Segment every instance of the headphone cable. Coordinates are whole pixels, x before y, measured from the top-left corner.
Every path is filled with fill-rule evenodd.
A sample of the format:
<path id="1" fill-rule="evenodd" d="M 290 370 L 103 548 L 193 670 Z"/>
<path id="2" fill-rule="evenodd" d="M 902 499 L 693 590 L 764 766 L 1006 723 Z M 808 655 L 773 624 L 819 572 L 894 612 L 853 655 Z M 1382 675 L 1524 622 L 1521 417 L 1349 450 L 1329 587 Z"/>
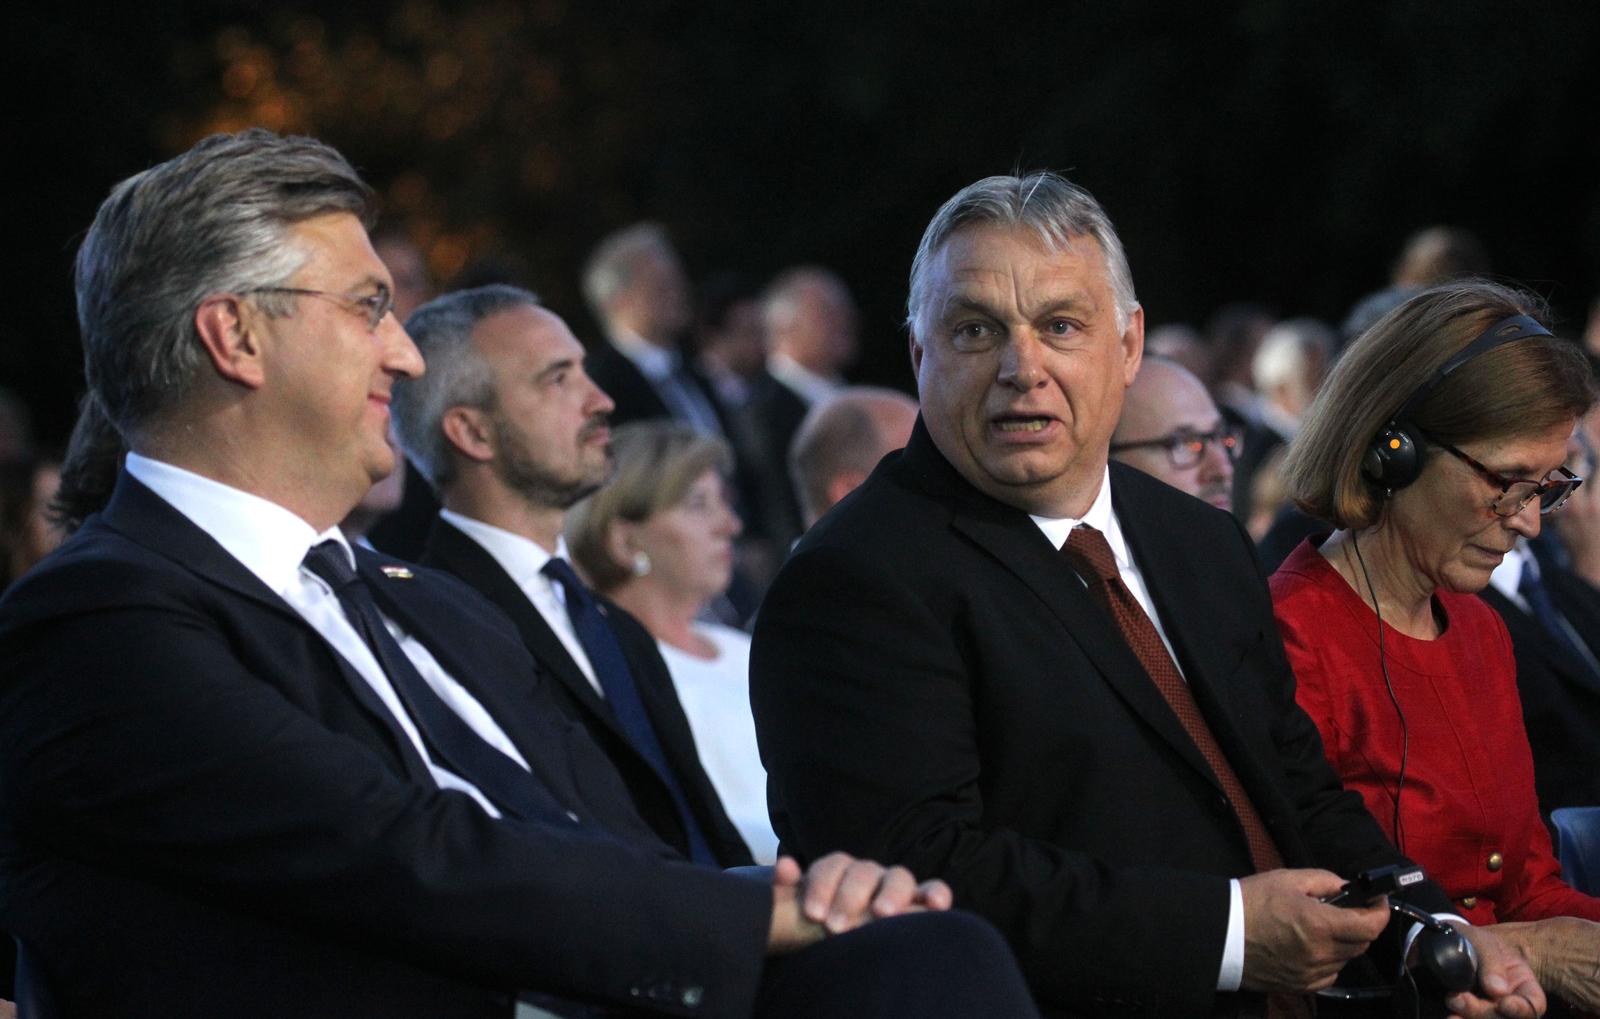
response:
<path id="1" fill-rule="evenodd" d="M 1383 627 L 1379 602 L 1359 547 L 1357 529 L 1352 527 L 1350 531 L 1351 541 L 1378 623 L 1377 636 L 1381 671 L 1388 696 L 1398 717 L 1402 733 L 1401 757 L 1398 777 L 1393 797 L 1392 827 L 1396 846 L 1404 853 L 1404 840 L 1401 826 L 1400 803 L 1404 787 L 1407 767 L 1409 744 L 1408 725 L 1387 669 Z"/>

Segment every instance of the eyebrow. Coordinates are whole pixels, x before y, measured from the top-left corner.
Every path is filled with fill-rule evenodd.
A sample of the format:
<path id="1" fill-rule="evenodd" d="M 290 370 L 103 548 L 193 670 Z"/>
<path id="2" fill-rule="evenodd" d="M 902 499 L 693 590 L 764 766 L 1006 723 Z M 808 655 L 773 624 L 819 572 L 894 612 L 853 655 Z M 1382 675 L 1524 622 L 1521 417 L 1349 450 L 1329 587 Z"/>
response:
<path id="1" fill-rule="evenodd" d="M 1097 306 L 1084 293 L 1070 296 L 1058 298 L 1043 305 L 1029 315 L 1030 320 L 1042 318 L 1061 311 L 1095 311 Z M 957 294 L 948 298 L 944 303 L 940 314 L 941 318 L 948 317 L 954 310 L 964 310 L 979 313 L 995 319 L 1004 318 L 986 302 L 979 298 L 967 295 Z"/>
<path id="2" fill-rule="evenodd" d="M 571 358 L 563 358 L 547 365 L 536 374 L 535 379 L 542 380 L 559 371 L 572 369 L 578 365 L 577 359 Z"/>

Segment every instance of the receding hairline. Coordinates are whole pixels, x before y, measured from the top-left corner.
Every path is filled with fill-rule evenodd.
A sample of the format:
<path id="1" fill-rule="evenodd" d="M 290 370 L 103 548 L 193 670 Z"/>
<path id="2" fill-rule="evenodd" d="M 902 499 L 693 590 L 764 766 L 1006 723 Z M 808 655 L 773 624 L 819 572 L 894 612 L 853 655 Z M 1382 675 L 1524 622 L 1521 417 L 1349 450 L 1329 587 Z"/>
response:
<path id="1" fill-rule="evenodd" d="M 929 321 L 937 321 L 951 306 L 962 305 L 977 311 L 992 311 L 981 301 L 965 294 L 955 285 L 947 285 L 944 291 L 945 299 L 941 302 L 927 299 L 936 291 L 935 284 L 943 280 L 955 284 L 960 278 L 948 265 L 949 252 L 958 239 L 982 232 L 998 232 L 1021 241 L 1051 260 L 1066 255 L 1083 257 L 1080 242 L 1089 241 L 1097 261 L 1098 278 L 1102 281 L 1112 315 L 1119 320 L 1122 314 L 1107 254 L 1097 237 L 1090 231 L 1072 234 L 1061 244 L 1028 224 L 989 220 L 973 220 L 956 227 L 930 253 L 922 273 L 921 301 L 913 324 L 914 329 Z M 1056 309 L 1088 306 L 1099 312 L 1092 290 L 1075 281 L 1072 294 L 1046 294 L 1027 312 L 1031 320 Z M 971 275 L 977 275 L 981 270 L 973 269 Z"/>

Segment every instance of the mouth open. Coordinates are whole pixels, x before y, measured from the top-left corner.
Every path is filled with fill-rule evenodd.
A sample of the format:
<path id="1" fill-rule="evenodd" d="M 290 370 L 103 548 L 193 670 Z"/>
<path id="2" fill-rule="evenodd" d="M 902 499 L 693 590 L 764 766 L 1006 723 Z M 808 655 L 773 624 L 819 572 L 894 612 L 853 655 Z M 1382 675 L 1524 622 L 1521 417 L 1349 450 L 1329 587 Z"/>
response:
<path id="1" fill-rule="evenodd" d="M 1054 419 L 1046 415 L 1002 415 L 992 419 L 993 426 L 1000 432 L 1014 434 L 1025 434 L 1041 432 L 1051 424 Z"/>

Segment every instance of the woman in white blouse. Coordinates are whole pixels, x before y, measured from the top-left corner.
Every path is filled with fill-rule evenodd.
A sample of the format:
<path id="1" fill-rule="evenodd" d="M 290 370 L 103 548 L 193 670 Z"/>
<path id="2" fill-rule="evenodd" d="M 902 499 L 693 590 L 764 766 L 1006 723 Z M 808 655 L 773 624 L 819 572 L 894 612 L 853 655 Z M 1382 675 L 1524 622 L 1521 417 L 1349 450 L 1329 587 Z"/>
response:
<path id="1" fill-rule="evenodd" d="M 637 617 L 656 639 L 688 718 L 702 763 L 726 810 L 759 863 L 772 863 L 778 846 L 767 812 L 765 772 L 760 763 L 748 694 L 749 637 L 745 633 L 706 619 L 705 607 L 725 591 L 732 577 L 735 539 L 742 528 L 726 497 L 726 477 L 732 466 L 731 452 L 723 441 L 661 419 L 621 426 L 613 436 L 616 472 L 611 482 L 567 513 L 567 540 L 574 558 L 593 586 Z"/>

